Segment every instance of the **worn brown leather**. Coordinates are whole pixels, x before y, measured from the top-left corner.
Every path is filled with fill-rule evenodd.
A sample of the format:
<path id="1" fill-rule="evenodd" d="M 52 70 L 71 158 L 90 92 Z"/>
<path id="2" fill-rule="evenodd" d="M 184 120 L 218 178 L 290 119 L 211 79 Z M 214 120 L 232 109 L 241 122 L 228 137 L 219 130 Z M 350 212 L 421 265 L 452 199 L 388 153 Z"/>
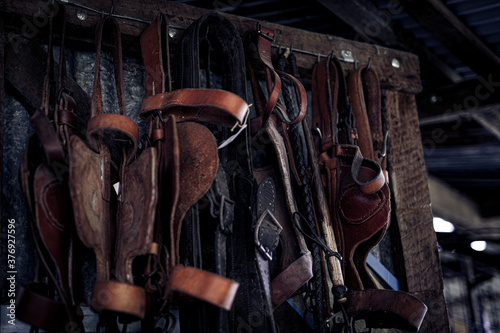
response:
<path id="1" fill-rule="evenodd" d="M 349 298 L 347 310 L 354 318 L 363 318 L 366 322 L 366 327 L 379 328 L 385 328 L 390 327 L 406 331 L 417 332 L 421 325 L 427 311 L 427 306 L 411 295 L 400 291 L 369 289 L 371 290 L 353 291 L 349 293 Z"/>
<path id="2" fill-rule="evenodd" d="M 357 144 L 363 156 L 376 161 L 380 164 L 384 171 L 386 168 L 386 161 L 383 157 L 384 136 L 381 111 L 381 98 L 380 83 L 377 74 L 372 68 L 366 67 L 362 67 L 350 73 L 347 79 L 350 100 L 356 123 L 356 128 L 359 136 Z"/>
<path id="3" fill-rule="evenodd" d="M 43 295 L 47 286 L 35 283 L 31 283 L 20 287 L 17 295 L 16 296 L 16 317 L 21 320 L 31 324 L 31 325 L 53 331 L 64 331 L 68 321 L 68 315 L 65 306 L 62 302 L 54 300 Z"/>
<path id="4" fill-rule="evenodd" d="M 182 222 L 189 208 L 205 194 L 213 183 L 219 164 L 216 139 L 208 128 L 193 121 L 211 122 L 229 127 L 245 123 L 248 106 L 240 97 L 227 91 L 204 89 L 182 89 L 171 91 L 171 87 L 168 48 L 168 21 L 159 14 L 141 36 L 142 53 L 145 66 L 145 76 L 146 92 L 141 109 L 141 117 L 147 119 L 148 131 L 153 146 L 157 147 L 159 154 L 159 184 L 160 198 L 157 221 L 158 235 L 157 239 L 165 242 L 168 248 L 168 261 L 165 268 L 168 272 L 168 281 L 167 290 L 175 291 L 229 310 L 233 301 L 238 286 L 237 282 L 194 268 L 180 265 L 179 248 Z M 166 292 L 165 299 L 173 294 Z M 162 27 L 162 20 L 167 25 Z"/>
<path id="5" fill-rule="evenodd" d="M 246 38 L 247 42 L 246 48 L 250 78 L 252 83 L 253 96 L 257 112 L 257 117 L 251 120 L 251 131 L 255 138 L 262 135 L 267 136 L 276 153 L 277 167 L 282 187 L 284 202 L 280 205 L 286 207 L 287 216 L 280 217 L 279 223 L 285 228 L 281 232 L 284 238 L 292 232 L 295 237 L 296 243 L 285 239 L 282 258 L 287 266 L 281 268 L 281 272 L 271 281 L 271 300 L 275 308 L 299 290 L 313 276 L 312 267 L 312 257 L 303 236 L 297 229 L 293 219 L 297 218 L 298 208 L 293 193 L 291 177 L 290 157 L 291 151 L 287 149 L 286 138 L 282 130 L 282 124 L 297 124 L 305 117 L 307 99 L 302 84 L 290 74 L 274 70 L 271 60 L 271 42 L 274 37 L 274 30 L 259 25 L 257 33 L 249 33 Z M 296 89 L 297 99 L 299 106 L 299 115 L 291 121 L 283 108 L 278 102 L 281 89 L 281 82 L 280 75 L 285 75 L 292 81 Z M 258 68 L 264 66 L 268 99 L 258 83 L 254 67 Z M 278 203 L 277 211 L 281 210 Z"/>
<path id="6" fill-rule="evenodd" d="M 238 283 L 215 274 L 209 272 L 186 266 L 178 265 L 173 269 L 169 283 L 170 290 L 179 292 L 205 301 L 229 311 L 231 307 L 239 285 Z"/>
<path id="7" fill-rule="evenodd" d="M 67 298 L 70 296 L 70 288 L 68 256 L 68 250 L 70 246 L 71 238 L 67 236 L 70 232 L 73 220 L 72 216 L 73 212 L 71 203 L 67 200 L 69 197 L 69 191 L 67 185 L 59 181 L 50 168 L 43 164 L 37 168 L 34 181 L 36 222 L 42 242 L 54 261 L 59 280 Z M 63 206 L 60 202 L 63 201 Z"/>
<path id="8" fill-rule="evenodd" d="M 245 122 L 245 118 L 248 110 L 248 106 L 244 100 L 235 94 L 228 91 L 215 89 L 192 89 L 187 88 L 171 91 L 173 92 L 146 97 L 143 101 L 141 109 L 141 114 L 146 114 L 159 109 L 163 114 L 167 115 L 171 114 L 176 116 L 177 121 L 181 122 L 186 121 L 197 121 L 220 124 L 222 126 L 231 128 L 236 125 L 241 125 Z"/>
<path id="9" fill-rule="evenodd" d="M 51 13 L 49 21 L 49 41 L 46 74 L 44 79 L 41 106 L 34 114 L 31 119 L 36 131 L 28 140 L 20 165 L 20 180 L 27 207 L 31 232 L 39 260 L 34 282 L 23 286 L 15 301 L 18 305 L 17 317 L 31 325 L 49 330 L 59 330 L 65 327 L 72 332 L 78 330 L 81 325 L 73 300 L 71 276 L 73 215 L 65 171 L 66 161 L 65 148 L 66 142 L 58 132 L 59 126 L 74 125 L 72 118 L 75 104 L 68 103 L 64 105 L 67 117 L 61 121 L 53 112 L 61 108 L 56 104 L 63 99 L 54 97 L 54 91 L 66 89 L 65 82 L 59 80 L 57 88 L 54 83 L 53 76 L 54 66 L 52 41 L 54 13 Z M 61 6 L 62 26 L 59 72 L 61 76 L 65 75 L 64 46 L 65 9 Z M 59 296 L 57 301 L 48 297 L 54 294 L 56 290 Z M 66 131 L 66 137 L 73 133 Z M 53 320 L 55 315 L 59 320 Z"/>
<path id="10" fill-rule="evenodd" d="M 79 137 L 75 136 L 70 139 L 69 149 L 70 183 L 70 191 L 74 209 L 75 225 L 80 239 L 84 245 L 94 250 L 96 261 L 96 280 L 101 281 L 109 281 L 112 259 L 112 252 L 114 245 L 114 240 L 112 232 L 112 197 L 110 179 L 110 163 L 111 159 L 109 150 L 104 143 L 99 144 L 99 153 L 93 152 Z"/>
<path id="11" fill-rule="evenodd" d="M 145 292 L 143 288 L 135 285 L 132 270 L 132 263 L 135 258 L 147 254 L 150 250 L 153 238 L 154 214 L 158 196 L 156 149 L 152 148 L 145 149 L 136 160 L 135 155 L 138 143 L 138 127 L 132 120 L 126 117 L 124 87 L 122 68 L 120 34 L 118 23 L 112 18 L 108 17 L 100 21 L 96 29 L 96 68 L 90 120 L 87 129 L 87 137 L 89 144 L 95 151 L 91 150 L 78 138 L 73 138 L 70 142 L 70 173 L 71 189 L 78 233 L 83 243 L 95 250 L 97 266 L 97 279 L 91 298 L 91 304 L 94 309 L 112 311 L 125 315 L 125 320 L 129 317 L 142 319 L 145 315 Z M 112 24 L 114 40 L 114 55 L 115 75 L 120 114 L 105 114 L 103 109 L 100 78 L 100 59 L 103 27 L 108 22 Z M 110 167 L 111 163 L 110 152 L 104 141 L 105 131 L 121 134 L 130 146 L 123 150 L 118 170 L 119 186 L 118 199 L 111 192 L 112 180 Z"/>
<path id="12" fill-rule="evenodd" d="M 426 306 L 412 295 L 398 291 L 378 290 L 375 282 L 367 269 L 366 260 L 371 249 L 380 242 L 390 222 L 390 192 L 382 169 L 377 161 L 379 157 L 374 150 L 374 143 L 382 132 L 380 109 L 380 86 L 372 70 L 359 70 L 352 73 L 349 78 L 349 99 L 343 98 L 347 88 L 342 71 L 337 62 L 329 57 L 316 66 L 313 78 L 316 82 L 313 86 L 313 118 L 314 126 L 319 126 L 323 133 L 320 147 L 319 163 L 322 168 L 324 185 L 328 194 L 328 203 L 340 252 L 343 258 L 342 267 L 345 283 L 349 290 L 347 297 L 348 307 L 346 312 L 355 319 L 365 319 L 368 327 L 400 328 L 417 331 L 426 312 Z M 333 101 L 340 102 L 342 96 L 342 101 L 351 101 L 357 131 L 347 128 L 337 128 L 339 109 L 346 110 L 346 105 L 330 105 Z M 373 132 L 379 133 L 374 137 L 371 126 L 373 122 Z M 349 126 L 344 118 L 343 126 Z M 362 80 L 369 86 L 363 87 Z M 357 142 L 359 146 L 351 144 Z M 374 158 L 369 160 L 366 156 Z M 343 135 L 338 134 L 342 130 Z"/>

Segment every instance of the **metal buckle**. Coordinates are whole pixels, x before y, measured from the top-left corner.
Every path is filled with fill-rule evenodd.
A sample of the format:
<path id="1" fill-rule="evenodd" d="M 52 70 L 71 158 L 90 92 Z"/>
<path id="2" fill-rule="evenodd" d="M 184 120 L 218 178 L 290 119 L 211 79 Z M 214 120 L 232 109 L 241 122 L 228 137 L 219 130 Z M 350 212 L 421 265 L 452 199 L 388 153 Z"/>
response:
<path id="1" fill-rule="evenodd" d="M 226 205 L 233 205 L 234 207 L 235 202 L 227 197 L 223 195 L 222 194 L 219 209 L 219 225 L 220 229 L 223 234 L 228 235 L 232 233 L 232 219 L 227 227 L 224 222 L 226 218 L 227 214 L 225 209 Z"/>
<path id="2" fill-rule="evenodd" d="M 255 244 L 259 250 L 268 260 L 272 260 L 272 254 L 271 249 L 268 248 L 263 246 L 259 239 L 259 233 L 260 227 L 266 216 L 269 216 L 274 224 L 277 228 L 277 234 L 279 234 L 283 228 L 274 216 L 269 210 L 270 209 L 266 209 L 260 217 L 256 224 L 254 232 L 254 240 Z"/>

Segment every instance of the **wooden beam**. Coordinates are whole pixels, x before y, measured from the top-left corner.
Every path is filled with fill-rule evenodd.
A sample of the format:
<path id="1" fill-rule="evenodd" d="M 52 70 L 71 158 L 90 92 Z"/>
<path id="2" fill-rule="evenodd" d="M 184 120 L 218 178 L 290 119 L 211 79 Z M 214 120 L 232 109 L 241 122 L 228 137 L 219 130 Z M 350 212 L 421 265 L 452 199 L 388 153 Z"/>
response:
<path id="1" fill-rule="evenodd" d="M 500 104 L 494 104 L 492 105 L 488 105 L 475 108 L 468 109 L 464 111 L 449 112 L 440 114 L 439 115 L 421 118 L 419 120 L 419 126 L 439 125 L 440 124 L 457 121 L 462 118 L 467 119 L 478 117 L 488 119 L 489 116 L 497 117 L 495 116 L 500 113 Z"/>
<path id="2" fill-rule="evenodd" d="M 498 140 L 500 140 L 500 105 L 495 105 L 495 107 L 491 107 L 486 110 L 482 112 L 474 112 L 471 117 L 480 124 L 492 134 L 497 137 Z"/>
<path id="3" fill-rule="evenodd" d="M 421 1 L 405 0 L 401 0 L 401 3 L 406 12 L 416 20 L 425 29 L 435 37 L 446 47 L 475 72 L 479 76 L 487 77 L 493 73 L 498 82 L 500 75 L 500 58 L 485 44 L 452 12 L 446 6 L 441 0 L 425 0 Z"/>
<path id="4" fill-rule="evenodd" d="M 438 254 L 436 236 L 432 223 L 433 218 L 423 152 L 419 130 L 415 97 L 411 95 L 388 91 L 386 95 L 386 105 L 389 130 L 389 142 L 388 165 L 392 198 L 393 228 L 401 242 L 396 252 L 400 254 L 400 284 L 410 293 L 420 298 L 428 307 L 428 312 L 421 327 L 420 332 L 449 332 L 449 326 L 446 305 L 444 300 L 442 276 Z"/>
<path id="5" fill-rule="evenodd" d="M 276 31 L 275 46 L 288 47 L 292 44 L 296 50 L 298 65 L 309 74 L 313 73 L 312 68 L 317 61 L 317 54 L 328 55 L 333 49 L 339 57 L 342 50 L 350 50 L 355 60 L 362 64 L 366 64 L 371 57 L 371 65 L 377 72 L 381 80 L 381 84 L 387 89 L 404 91 L 410 93 L 418 93 L 421 89 L 418 57 L 405 52 L 378 46 L 369 47 L 364 43 L 358 42 L 284 26 L 223 13 L 232 22 L 241 34 L 249 30 L 255 30 L 258 23 L 262 23 Z M 133 0 L 122 0 L 116 2 L 112 13 L 123 18 L 118 17 L 122 33 L 132 38 L 138 48 L 138 37 L 149 24 L 143 21 L 151 21 L 159 11 L 166 13 L 173 28 L 172 33 L 176 27 L 179 36 L 194 20 L 211 11 L 178 3 L 161 0 L 144 0 L 140 2 Z M 14 0 L 3 0 L 4 5 L 0 9 L 11 17 L 18 17 L 10 21 L 16 30 L 9 33 L 10 42 L 17 46 L 24 42 L 20 38 L 24 34 L 31 38 L 37 37 L 42 29 L 43 15 L 47 12 L 50 1 L 29 0 L 21 2 Z M 67 0 L 67 19 L 69 27 L 69 38 L 78 41 L 93 41 L 94 29 L 102 14 L 76 6 L 72 0 Z M 107 13 L 111 10 L 109 2 L 94 0 L 79 0 L 78 3 L 100 12 Z M 78 19 L 77 15 L 78 11 L 87 15 L 85 20 Z M 400 65 L 398 69 L 392 66 L 392 59 L 397 59 Z M 345 62 L 344 67 L 351 69 L 354 64 Z M 299 50 L 307 51 L 313 54 L 304 54 Z M 136 20 L 126 19 L 123 16 L 137 19 Z M 279 50 L 275 47 L 274 52 Z"/>
<path id="6" fill-rule="evenodd" d="M 417 96 L 420 117 L 425 118 L 444 114 L 448 114 L 470 110 L 500 103 L 500 78 L 497 73 L 492 72 L 486 76 L 462 82 L 455 85 L 447 86 L 431 90 L 424 91 Z"/>

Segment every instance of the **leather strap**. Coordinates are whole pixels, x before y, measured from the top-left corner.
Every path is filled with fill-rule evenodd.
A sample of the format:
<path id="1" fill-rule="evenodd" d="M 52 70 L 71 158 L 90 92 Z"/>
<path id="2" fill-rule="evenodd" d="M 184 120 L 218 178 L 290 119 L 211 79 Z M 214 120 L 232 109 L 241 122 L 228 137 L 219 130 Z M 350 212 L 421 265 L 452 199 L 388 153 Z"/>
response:
<path id="1" fill-rule="evenodd" d="M 122 133 L 132 144 L 128 151 L 125 160 L 127 164 L 135 155 L 139 138 L 139 130 L 137 124 L 126 116 L 126 108 L 124 88 L 121 40 L 121 35 L 118 23 L 113 17 L 109 16 L 99 21 L 96 28 L 96 59 L 92 98 L 91 107 L 91 118 L 88 123 L 87 128 L 87 138 L 89 143 L 94 150 L 99 152 L 102 145 L 101 139 L 104 134 L 104 130 L 109 130 Z M 100 65 L 103 33 L 105 24 L 112 24 L 113 40 L 113 58 L 115 83 L 120 114 L 104 114 L 101 88 Z"/>
<path id="2" fill-rule="evenodd" d="M 271 300 L 270 269 L 270 263 L 273 259 L 273 253 L 278 245 L 279 237 L 282 227 L 274 215 L 276 192 L 272 178 L 267 178 L 261 181 L 257 189 L 256 211 L 258 219 L 254 222 L 253 228 L 254 232 L 253 238 L 255 243 L 255 248 L 259 272 L 261 279 L 264 283 L 265 295 L 265 303 L 263 307 L 268 309 L 272 309 Z M 274 331 L 275 324 L 272 315 L 266 318 L 269 322 L 270 331 Z"/>
<path id="3" fill-rule="evenodd" d="M 46 162 L 50 166 L 53 162 L 64 163 L 65 158 L 63 149 L 56 132 L 52 124 L 46 114 L 37 109 L 31 118 L 31 121 L 34 125 L 37 132 L 42 145 L 45 156 Z"/>
<path id="4" fill-rule="evenodd" d="M 169 285 L 169 289 L 173 291 L 181 292 L 212 304 L 229 311 L 231 309 L 233 301 L 239 286 L 239 283 L 222 277 L 218 275 L 192 267 L 177 265 L 170 274 Z"/>
<path id="5" fill-rule="evenodd" d="M 152 96 L 165 91 L 165 87 L 166 81 L 170 84 L 170 78 L 168 75 L 168 80 L 165 80 L 165 68 L 169 73 L 169 62 L 165 67 L 164 63 L 163 44 L 167 49 L 167 59 L 169 59 L 168 54 L 168 40 L 163 41 L 162 38 L 163 33 L 162 24 L 162 14 L 158 14 L 155 19 L 151 24 L 141 35 L 141 46 L 142 54 L 145 70 L 145 97 Z"/>
<path id="6" fill-rule="evenodd" d="M 136 123 L 132 120 L 124 115 L 112 114 L 99 114 L 90 119 L 87 125 L 87 137 L 89 144 L 94 150 L 99 152 L 100 148 L 98 137 L 102 137 L 105 133 L 104 130 L 108 130 L 121 133 L 131 144 L 126 153 L 126 163 L 129 163 L 135 156 L 139 139 L 139 129 Z"/>
<path id="7" fill-rule="evenodd" d="M 364 319 L 367 327 L 376 328 L 385 328 L 390 327 L 405 331 L 418 332 L 427 311 L 427 306 L 415 297 L 405 292 L 389 290 L 372 290 L 353 291 L 348 293 L 348 304 L 347 311 L 352 315 L 355 320 Z"/>
<path id="8" fill-rule="evenodd" d="M 95 33 L 96 53 L 95 73 L 94 74 L 93 90 L 90 116 L 91 118 L 104 113 L 101 88 L 100 65 L 102 45 L 103 33 L 105 24 L 112 24 L 113 50 L 112 54 L 113 58 L 115 83 L 116 87 L 119 109 L 121 115 L 126 115 L 126 108 L 124 88 L 122 55 L 121 38 L 121 34 L 118 23 L 112 16 L 108 16 L 98 22 Z"/>
<path id="9" fill-rule="evenodd" d="M 150 113 L 157 110 L 161 111 L 165 116 L 171 114 L 176 116 L 177 121 L 181 122 L 186 121 L 198 121 L 211 123 L 231 128 L 237 125 L 243 126 L 248 110 L 248 105 L 244 100 L 235 94 L 228 91 L 215 89 L 191 89 L 187 88 L 171 91 L 173 92 L 150 96 L 144 99 L 141 109 L 141 116 L 144 117 Z"/>
<path id="10" fill-rule="evenodd" d="M 300 123 L 305 116 L 307 109 L 307 98 L 304 87 L 296 78 L 289 74 L 281 71 L 276 71 L 272 65 L 271 56 L 271 45 L 274 40 L 275 32 L 269 28 L 258 24 L 257 31 L 248 33 L 246 37 L 246 41 L 247 67 L 248 67 L 251 81 L 254 88 L 254 100 L 258 116 L 262 116 L 262 128 L 266 125 L 274 110 L 281 121 L 289 125 L 294 125 Z M 299 113 L 294 119 L 290 119 L 285 111 L 284 107 L 278 102 L 281 90 L 281 80 L 280 75 L 285 76 L 293 82 L 299 106 Z M 258 84 L 255 72 L 255 68 L 264 67 L 267 91 L 269 96 L 267 99 Z"/>
<path id="11" fill-rule="evenodd" d="M 42 295 L 46 286 L 35 283 L 31 283 L 26 285 L 21 286 L 16 297 L 16 317 L 21 320 L 30 324 L 36 327 L 51 331 L 64 331 L 65 327 L 68 322 L 68 317 L 65 304 L 54 300 Z"/>
<path id="12" fill-rule="evenodd" d="M 91 302 L 93 309 L 99 312 L 104 310 L 108 311 L 112 311 L 131 316 L 135 318 L 144 318 L 145 314 L 145 292 L 143 288 L 132 284 L 113 281 L 97 281 L 94 285 L 91 297 Z"/>
<path id="13" fill-rule="evenodd" d="M 27 204 L 31 231 L 39 260 L 36 277 L 41 281 L 45 279 L 45 285 L 37 283 L 29 285 L 20 296 L 20 303 L 25 302 L 18 311 L 19 317 L 36 326 L 41 325 L 51 327 L 58 326 L 58 330 L 63 325 L 47 318 L 54 315 L 59 316 L 63 310 L 64 325 L 71 321 L 70 331 L 74 332 L 81 328 L 81 321 L 76 314 L 72 294 L 71 267 L 72 253 L 71 248 L 72 241 L 73 217 L 70 198 L 65 177 L 55 173 L 55 168 L 62 168 L 66 164 L 64 148 L 65 142 L 60 140 L 56 131 L 58 125 L 56 117 L 54 124 L 55 97 L 53 95 L 55 84 L 53 77 L 54 68 L 53 55 L 53 36 L 54 10 L 51 10 L 49 20 L 49 43 L 46 73 L 43 85 L 41 108 L 36 111 L 31 120 L 35 127 L 37 133 L 29 137 L 20 165 L 20 179 Z M 47 295 L 51 294 L 56 290 L 62 302 L 55 302 L 40 294 L 42 288 Z M 64 54 L 64 32 L 65 22 L 63 16 L 62 25 L 62 42 L 60 52 Z M 47 311 L 39 311 L 25 304 L 32 301 L 39 307 L 43 308 Z M 64 17 L 64 5 L 59 10 Z M 64 56 L 61 57 L 61 65 L 64 61 Z"/>

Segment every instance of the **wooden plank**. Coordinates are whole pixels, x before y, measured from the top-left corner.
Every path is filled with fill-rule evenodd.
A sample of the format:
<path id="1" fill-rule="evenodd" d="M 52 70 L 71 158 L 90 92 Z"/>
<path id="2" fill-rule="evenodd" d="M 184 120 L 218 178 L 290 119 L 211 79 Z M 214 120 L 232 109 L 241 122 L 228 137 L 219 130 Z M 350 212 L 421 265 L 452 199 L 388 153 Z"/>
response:
<path id="1" fill-rule="evenodd" d="M 18 93 L 20 100 L 31 115 L 41 105 L 43 85 L 46 69 L 47 52 L 33 39 L 19 45 L 16 53 L 12 44 L 7 44 L 5 50 L 5 77 Z M 70 77 L 66 75 L 66 80 L 67 86 L 72 93 L 76 102 L 77 130 L 80 133 L 85 133 L 87 121 L 90 115 L 90 98 L 84 90 Z"/>
<path id="2" fill-rule="evenodd" d="M 487 76 L 494 72 L 496 79 L 500 78 L 500 58 L 484 43 L 452 12 L 451 12 L 441 0 L 427 0 L 421 1 L 405 0 L 401 0 L 401 3 L 406 12 L 410 15 L 445 46 L 475 72 L 480 76 Z"/>
<path id="3" fill-rule="evenodd" d="M 418 93 L 421 89 L 418 57 L 412 54 L 375 45 L 367 46 L 367 44 L 322 34 L 302 30 L 271 23 L 260 22 L 276 30 L 277 35 L 274 44 L 277 46 L 288 47 L 293 44 L 294 49 L 302 50 L 314 53 L 313 55 L 296 52 L 298 65 L 309 74 L 317 60 L 316 54 L 329 55 L 333 49 L 339 58 L 342 50 L 350 50 L 355 60 L 361 64 L 367 64 L 370 57 L 371 64 L 379 76 L 382 84 L 385 88 L 412 93 Z M 152 20 L 160 10 L 168 15 L 172 26 L 184 29 L 196 19 L 211 11 L 178 3 L 165 1 L 147 0 L 139 2 L 132 0 L 115 1 L 113 13 L 146 21 Z M 30 27 L 35 27 L 35 32 L 30 33 L 35 37 L 42 29 L 39 17 L 46 13 L 49 1 L 40 1 L 32 0 L 20 2 L 15 0 L 5 0 L 1 10 L 11 15 L 23 15 L 23 19 L 17 19 L 10 22 L 17 25 L 17 31 L 10 33 L 10 39 L 19 45 L 19 35 L 26 34 Z M 70 39 L 92 41 L 96 23 L 101 18 L 101 14 L 72 5 L 72 1 L 68 1 L 67 9 Z M 130 37 L 134 37 L 138 48 L 138 37 L 148 24 L 134 20 L 119 18 L 122 32 Z M 220 13 L 229 18 L 241 34 L 255 29 L 259 21 L 228 14 Z M 94 0 L 80 0 L 79 4 L 107 13 L 111 10 L 109 2 Z M 76 14 L 79 10 L 87 13 L 87 18 L 83 21 L 78 19 Z M 397 59 L 400 65 L 398 69 L 392 66 L 392 59 Z M 343 63 L 347 67 L 352 68 L 353 64 L 349 63 Z"/>
<path id="4" fill-rule="evenodd" d="M 420 135 L 419 131 L 415 95 L 386 91 L 386 103 L 389 131 L 388 169 L 390 174 L 390 183 L 393 199 L 393 219 L 401 241 L 400 248 L 395 252 L 400 254 L 400 282 L 402 289 L 414 293 L 430 295 L 426 300 L 429 310 L 424 320 L 422 332 L 444 332 L 441 328 L 448 326 L 448 320 L 445 309 L 442 275 L 438 256 L 436 235 L 433 229 L 431 205 Z"/>

